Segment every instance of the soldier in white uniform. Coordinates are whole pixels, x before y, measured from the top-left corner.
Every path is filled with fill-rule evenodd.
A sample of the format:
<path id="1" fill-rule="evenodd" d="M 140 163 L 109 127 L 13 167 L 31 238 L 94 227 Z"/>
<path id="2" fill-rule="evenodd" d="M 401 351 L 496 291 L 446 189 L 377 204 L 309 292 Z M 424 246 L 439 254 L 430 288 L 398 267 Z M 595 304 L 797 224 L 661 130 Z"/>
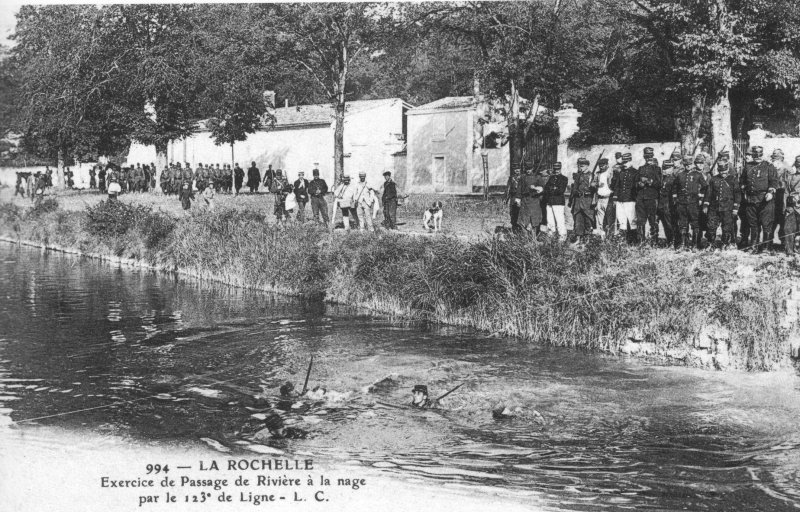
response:
<path id="1" fill-rule="evenodd" d="M 373 190 L 368 185 L 366 181 L 366 173 L 362 170 L 359 174 L 359 181 L 355 186 L 354 204 L 359 222 L 359 229 L 363 231 L 365 228 L 370 231 L 374 231 L 373 220 L 377 214 L 378 208 L 378 203 L 377 198 Z"/>

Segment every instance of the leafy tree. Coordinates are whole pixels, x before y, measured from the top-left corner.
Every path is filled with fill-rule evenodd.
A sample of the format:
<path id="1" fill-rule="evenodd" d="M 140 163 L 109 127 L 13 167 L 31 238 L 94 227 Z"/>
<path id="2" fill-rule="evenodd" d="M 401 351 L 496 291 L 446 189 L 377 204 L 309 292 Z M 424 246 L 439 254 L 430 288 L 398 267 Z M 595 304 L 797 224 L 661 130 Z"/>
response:
<path id="1" fill-rule="evenodd" d="M 275 59 L 312 78 L 333 106 L 335 127 L 334 132 L 334 168 L 337 179 L 342 176 L 344 168 L 344 121 L 348 96 L 348 87 L 353 67 L 360 57 L 380 50 L 394 28 L 395 10 L 391 5 L 376 3 L 314 3 L 310 4 L 276 4 L 263 7 L 257 22 L 264 35 L 261 43 L 271 49 Z"/>

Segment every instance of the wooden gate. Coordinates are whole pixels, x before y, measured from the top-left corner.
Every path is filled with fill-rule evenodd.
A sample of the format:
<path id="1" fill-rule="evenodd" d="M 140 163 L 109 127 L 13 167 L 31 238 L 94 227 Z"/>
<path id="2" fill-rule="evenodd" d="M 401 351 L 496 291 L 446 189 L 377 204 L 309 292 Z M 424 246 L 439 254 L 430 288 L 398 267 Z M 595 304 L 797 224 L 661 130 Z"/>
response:
<path id="1" fill-rule="evenodd" d="M 531 166 L 535 169 L 549 169 L 557 161 L 559 136 L 557 131 L 551 131 L 533 130 L 527 137 L 526 144 L 523 150 L 523 160 L 526 166 Z"/>

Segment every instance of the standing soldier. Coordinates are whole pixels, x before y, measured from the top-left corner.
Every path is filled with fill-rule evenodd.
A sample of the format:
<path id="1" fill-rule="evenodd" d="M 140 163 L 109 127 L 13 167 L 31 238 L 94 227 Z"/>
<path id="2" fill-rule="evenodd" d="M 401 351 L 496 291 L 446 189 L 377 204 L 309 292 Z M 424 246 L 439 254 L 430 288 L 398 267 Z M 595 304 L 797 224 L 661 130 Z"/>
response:
<path id="1" fill-rule="evenodd" d="M 268 168 L 269 169 L 265 170 L 263 183 L 269 191 L 272 187 L 272 183 L 276 176 L 276 172 L 272 169 L 272 165 L 268 163 Z M 261 179 L 260 172 L 259 174 L 259 182 Z"/>
<path id="2" fill-rule="evenodd" d="M 90 181 L 89 185 L 90 189 L 95 189 L 97 188 L 96 175 L 96 170 L 97 166 L 92 166 L 89 171 Z"/>
<path id="3" fill-rule="evenodd" d="M 759 241 L 759 231 L 761 228 L 763 235 L 762 244 L 771 244 L 772 230 L 774 218 L 774 196 L 779 184 L 777 171 L 771 164 L 763 160 L 763 148 L 759 146 L 752 146 L 751 153 L 754 162 L 744 171 L 742 179 L 742 186 L 747 202 L 747 218 L 750 232 L 749 247 L 755 249 L 760 246 Z"/>
<path id="4" fill-rule="evenodd" d="M 509 205 L 509 213 L 512 230 L 517 231 L 518 229 L 517 223 L 519 215 L 520 207 L 518 203 L 515 199 L 518 193 L 519 184 L 521 177 L 520 167 L 515 166 L 508 180 L 506 192 L 504 198 L 504 203 Z"/>
<path id="5" fill-rule="evenodd" d="M 292 186 L 284 176 L 282 171 L 280 169 L 276 171 L 276 176 L 273 187 L 275 199 L 274 206 L 274 213 L 278 222 L 283 221 L 285 217 L 288 221 L 288 215 L 286 209 L 286 199 L 292 191 Z"/>
<path id="6" fill-rule="evenodd" d="M 180 177 L 181 187 L 182 188 L 183 183 L 189 183 L 190 191 L 192 188 L 193 174 L 189 163 L 186 163 L 184 168 L 181 171 Z"/>
<path id="7" fill-rule="evenodd" d="M 308 192 L 309 183 L 304 176 L 304 171 L 298 171 L 298 178 L 294 183 L 293 189 L 298 209 L 296 218 L 302 224 L 305 220 L 305 214 L 304 214 L 306 205 L 309 199 Z"/>
<path id="8" fill-rule="evenodd" d="M 559 161 L 553 164 L 553 174 L 546 178 L 543 197 L 546 209 L 546 215 L 548 231 L 551 235 L 557 235 L 561 241 L 565 240 L 567 235 L 565 221 L 565 194 L 568 184 L 568 178 L 562 174 L 562 165 Z"/>
<path id="9" fill-rule="evenodd" d="M 598 233 L 601 237 L 605 237 L 607 230 L 608 215 L 610 207 L 609 202 L 612 194 L 611 185 L 613 174 L 608 168 L 608 158 L 601 158 L 598 162 L 598 171 L 595 178 L 597 185 L 597 194 L 595 216 L 595 225 Z"/>
<path id="10" fill-rule="evenodd" d="M 235 163 L 234 170 L 234 182 L 235 194 L 238 196 L 243 185 L 244 177 L 244 170 L 240 167 L 238 163 Z"/>
<path id="11" fill-rule="evenodd" d="M 133 185 L 134 189 L 138 192 L 144 192 L 144 172 L 141 166 L 141 164 L 137 164 L 136 168 L 134 169 L 133 176 Z"/>
<path id="12" fill-rule="evenodd" d="M 785 203 L 785 182 L 791 168 L 784 158 L 784 152 L 780 149 L 775 149 L 771 155 L 772 165 L 777 169 L 779 186 L 776 191 L 774 200 L 775 202 L 774 225 L 772 237 L 776 229 L 780 241 L 784 241 L 785 229 L 784 223 Z"/>
<path id="13" fill-rule="evenodd" d="M 590 163 L 586 158 L 580 157 L 577 162 L 578 167 L 577 171 L 573 176 L 574 180 L 571 187 L 570 200 L 571 211 L 573 216 L 573 232 L 577 238 L 576 242 L 584 243 L 587 237 L 592 231 L 592 221 L 594 217 L 593 199 L 598 187 L 593 181 L 589 168 Z"/>
<path id="14" fill-rule="evenodd" d="M 260 170 L 256 167 L 256 163 L 253 161 L 250 168 L 248 169 L 247 174 L 248 178 L 247 183 L 251 194 L 258 192 L 259 185 L 261 180 Z M 265 182 L 268 192 L 271 188 L 271 183 L 268 184 Z"/>
<path id="15" fill-rule="evenodd" d="M 309 185 L 309 191 L 313 218 L 318 223 L 320 215 L 325 226 L 328 226 L 329 220 L 325 196 L 328 192 L 328 187 L 326 182 L 319 177 L 320 172 L 318 168 L 314 168 L 312 171 L 313 178 Z"/>
<path id="16" fill-rule="evenodd" d="M 659 232 L 657 218 L 658 202 L 661 186 L 661 172 L 656 161 L 653 148 L 647 147 L 644 151 L 645 164 L 638 169 L 636 181 L 636 221 L 638 229 L 638 238 L 641 243 L 645 243 L 645 223 L 649 223 L 651 244 L 656 244 Z"/>
<path id="17" fill-rule="evenodd" d="M 722 228 L 722 243 L 724 248 L 728 248 L 732 242 L 735 242 L 735 219 L 739 209 L 740 197 L 740 190 L 738 181 L 729 164 L 729 153 L 723 151 L 719 156 L 717 170 L 709 181 L 704 200 L 704 211 L 707 215 L 708 223 L 706 235 L 710 247 L 713 247 L 716 237 L 717 229 L 721 222 Z"/>
<path id="18" fill-rule="evenodd" d="M 613 198 L 615 202 L 615 211 L 619 229 L 626 232 L 626 240 L 630 243 L 635 243 L 636 232 L 637 228 L 635 212 L 636 187 L 638 171 L 631 164 L 632 158 L 630 153 L 623 153 L 620 158 L 622 166 L 612 179 Z"/>
<path id="19" fill-rule="evenodd" d="M 700 238 L 699 219 L 700 206 L 703 200 L 707 185 L 702 172 L 704 161 L 702 155 L 696 155 L 694 168 L 686 167 L 677 176 L 673 185 L 673 199 L 676 206 L 678 217 L 678 223 L 682 237 L 680 242 L 685 248 L 698 247 Z M 692 241 L 690 246 L 689 237 L 689 230 L 690 226 L 692 230 Z"/>
<path id="20" fill-rule="evenodd" d="M 541 176 L 534 176 L 531 168 L 526 166 L 524 175 L 520 181 L 518 192 L 518 196 L 520 207 L 520 215 L 518 219 L 519 233 L 527 232 L 528 225 L 531 225 L 531 233 L 535 241 L 541 226 L 542 216 L 541 200 L 544 189 L 545 181 Z"/>
<path id="21" fill-rule="evenodd" d="M 161 189 L 163 194 L 170 194 L 171 171 L 169 167 L 165 166 L 161 173 L 159 178 L 160 184 Z"/>
<path id="22" fill-rule="evenodd" d="M 101 193 L 105 193 L 106 189 L 106 180 L 107 170 L 105 166 L 100 166 L 98 173 L 98 187 Z"/>
<path id="23" fill-rule="evenodd" d="M 397 230 L 397 209 L 400 196 L 396 183 L 392 178 L 390 170 L 383 173 L 385 181 L 382 187 L 382 192 L 381 196 L 384 216 L 384 226 L 388 229 Z"/>
<path id="24" fill-rule="evenodd" d="M 785 178 L 785 226 L 784 243 L 786 254 L 792 257 L 795 253 L 795 237 L 800 231 L 800 155 L 795 160 L 795 164 L 787 170 Z"/>
<path id="25" fill-rule="evenodd" d="M 662 225 L 665 233 L 667 247 L 674 245 L 676 241 L 674 229 L 676 227 L 675 207 L 672 198 L 672 194 L 676 173 L 673 160 L 664 160 L 662 167 L 662 172 L 661 187 L 659 192 L 657 214 L 658 219 Z"/>

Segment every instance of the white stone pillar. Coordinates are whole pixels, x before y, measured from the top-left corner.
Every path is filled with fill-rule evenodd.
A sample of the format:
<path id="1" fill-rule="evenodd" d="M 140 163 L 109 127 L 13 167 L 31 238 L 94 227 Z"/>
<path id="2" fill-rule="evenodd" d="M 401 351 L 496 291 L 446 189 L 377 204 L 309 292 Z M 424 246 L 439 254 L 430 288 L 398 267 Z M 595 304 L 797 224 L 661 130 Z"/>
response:
<path id="1" fill-rule="evenodd" d="M 557 111 L 554 115 L 557 119 L 559 131 L 558 160 L 564 165 L 568 165 L 569 150 L 568 152 L 567 142 L 570 137 L 579 131 L 579 124 L 578 120 L 583 115 L 570 104 L 564 104 L 561 110 Z"/>
<path id="2" fill-rule="evenodd" d="M 755 128 L 749 131 L 748 130 L 749 142 L 749 147 L 758 146 L 763 146 L 766 139 L 766 131 L 762 127 L 761 123 L 756 123 Z"/>

